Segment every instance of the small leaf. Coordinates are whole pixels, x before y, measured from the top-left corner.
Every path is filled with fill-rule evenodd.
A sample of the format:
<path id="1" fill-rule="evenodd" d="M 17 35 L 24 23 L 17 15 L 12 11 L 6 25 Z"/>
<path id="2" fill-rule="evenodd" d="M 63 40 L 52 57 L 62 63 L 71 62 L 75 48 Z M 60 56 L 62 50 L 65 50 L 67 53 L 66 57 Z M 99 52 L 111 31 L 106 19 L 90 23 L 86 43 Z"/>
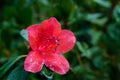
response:
<path id="1" fill-rule="evenodd" d="M 104 7 L 109 8 L 110 8 L 111 4 L 109 1 L 105 0 L 94 0 L 95 2 Z"/>
<path id="2" fill-rule="evenodd" d="M 113 14 L 113 15 L 118 23 L 119 21 L 120 23 L 120 2 L 115 8 Z"/>
<path id="3" fill-rule="evenodd" d="M 8 76 L 7 80 L 26 80 L 28 72 L 24 71 L 23 66 L 23 64 L 19 66 L 14 69 Z"/>
<path id="4" fill-rule="evenodd" d="M 53 74 L 50 70 L 45 67 L 44 66 L 41 72 L 41 75 L 44 75 L 48 80 L 52 80 L 53 78 Z"/>
<path id="5" fill-rule="evenodd" d="M 9 61 L 0 68 L 0 78 L 3 77 L 3 76 L 15 63 L 22 58 L 26 56 L 27 55 L 22 55 L 16 58 L 13 58 L 13 59 Z"/>
<path id="6" fill-rule="evenodd" d="M 96 19 L 100 17 L 101 17 L 102 14 L 98 13 L 93 13 L 95 14 L 91 13 L 93 14 L 87 14 L 86 17 L 87 20 L 91 20 Z"/>
<path id="7" fill-rule="evenodd" d="M 104 62 L 100 56 L 96 56 L 93 60 L 93 62 L 94 66 L 100 69 L 104 68 Z"/>
<path id="8" fill-rule="evenodd" d="M 107 21 L 107 18 L 106 17 L 101 17 L 102 14 L 99 13 L 89 14 L 86 15 L 86 20 L 94 24 L 96 24 L 102 27 L 105 23 Z M 100 18 L 101 17 L 101 18 Z"/>
<path id="9" fill-rule="evenodd" d="M 91 35 L 91 42 L 93 45 L 97 45 L 101 37 L 102 33 L 100 31 L 92 30 L 92 29 L 87 32 Z"/>
<path id="10" fill-rule="evenodd" d="M 24 29 L 20 31 L 20 35 L 27 41 L 28 41 L 28 34 L 27 30 Z"/>
<path id="11" fill-rule="evenodd" d="M 81 43 L 77 41 L 76 44 L 78 48 L 81 52 L 85 52 L 85 50 L 81 44 Z"/>

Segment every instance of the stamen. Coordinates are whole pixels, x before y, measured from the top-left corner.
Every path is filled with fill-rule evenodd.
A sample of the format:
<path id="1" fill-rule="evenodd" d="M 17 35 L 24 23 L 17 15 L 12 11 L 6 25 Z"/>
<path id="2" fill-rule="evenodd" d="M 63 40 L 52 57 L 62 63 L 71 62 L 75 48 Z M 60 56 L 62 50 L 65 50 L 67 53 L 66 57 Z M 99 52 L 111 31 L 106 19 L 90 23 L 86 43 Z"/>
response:
<path id="1" fill-rule="evenodd" d="M 59 44 L 58 40 L 55 40 L 57 47 Z"/>
<path id="2" fill-rule="evenodd" d="M 59 45 L 59 43 L 56 37 L 57 36 L 53 36 L 53 37 L 55 41 L 57 46 Z"/>
<path id="3" fill-rule="evenodd" d="M 50 41 L 47 37 L 46 40 L 48 43 Z"/>
<path id="4" fill-rule="evenodd" d="M 59 45 L 59 41 L 56 36 L 54 36 L 50 37 L 48 39 L 48 37 L 45 39 L 46 45 L 44 48 L 54 48 L 56 52 L 56 50 L 58 45 Z"/>

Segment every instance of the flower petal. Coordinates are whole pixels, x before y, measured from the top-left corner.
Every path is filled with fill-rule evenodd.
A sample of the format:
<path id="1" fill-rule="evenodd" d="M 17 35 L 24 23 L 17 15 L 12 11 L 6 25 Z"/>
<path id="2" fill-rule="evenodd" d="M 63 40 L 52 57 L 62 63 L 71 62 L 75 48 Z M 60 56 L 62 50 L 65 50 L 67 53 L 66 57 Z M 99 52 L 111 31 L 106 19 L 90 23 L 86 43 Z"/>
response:
<path id="1" fill-rule="evenodd" d="M 61 31 L 61 25 L 57 20 L 57 19 L 53 17 L 47 20 L 44 20 L 41 24 L 43 31 L 43 32 L 47 32 L 48 34 L 53 33 L 49 36 L 54 35 L 58 35 Z"/>
<path id="2" fill-rule="evenodd" d="M 40 24 L 36 24 L 32 25 L 27 28 L 28 34 L 28 39 L 30 43 L 30 45 L 33 50 L 37 50 L 39 48 L 40 42 L 40 37 L 39 39 L 40 35 L 40 31 L 41 33 L 40 28 Z"/>
<path id="3" fill-rule="evenodd" d="M 69 68 L 69 64 L 67 60 L 62 56 L 58 54 L 48 54 L 50 55 L 46 55 L 45 58 L 45 65 L 48 67 L 53 71 L 59 74 L 66 74 L 68 72 Z"/>
<path id="4" fill-rule="evenodd" d="M 73 33 L 74 32 L 72 32 L 68 30 L 62 30 L 59 36 L 58 35 L 59 44 L 57 48 L 56 53 L 60 53 L 59 54 L 68 52 L 69 51 L 73 48 L 76 42 L 76 39 Z"/>
<path id="5" fill-rule="evenodd" d="M 39 52 L 34 51 L 30 51 L 32 52 L 28 52 L 30 53 L 28 54 L 26 59 L 25 60 L 24 64 L 24 68 L 26 71 L 33 72 L 33 73 L 38 72 L 42 69 L 44 62 L 42 57 Z"/>

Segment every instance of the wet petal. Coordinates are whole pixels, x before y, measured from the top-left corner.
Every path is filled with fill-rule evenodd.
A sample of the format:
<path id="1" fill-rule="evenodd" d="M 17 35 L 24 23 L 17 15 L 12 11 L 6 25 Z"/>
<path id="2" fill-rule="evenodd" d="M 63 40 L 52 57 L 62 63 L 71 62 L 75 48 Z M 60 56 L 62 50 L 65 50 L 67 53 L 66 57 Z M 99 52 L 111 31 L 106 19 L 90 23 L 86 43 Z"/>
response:
<path id="1" fill-rule="evenodd" d="M 50 55 L 46 55 L 45 58 L 45 65 L 51 69 L 53 71 L 59 74 L 66 74 L 68 72 L 69 68 L 69 64 L 67 60 L 62 56 L 57 54 L 48 54 Z"/>
<path id="2" fill-rule="evenodd" d="M 62 30 L 59 36 L 58 35 L 59 44 L 57 48 L 56 53 L 60 53 L 58 54 L 63 53 L 65 53 L 71 50 L 74 46 L 76 42 L 76 39 L 73 33 L 74 32 L 72 32 L 69 30 Z"/>
<path id="3" fill-rule="evenodd" d="M 41 24 L 43 31 L 43 32 L 47 32 L 48 34 L 48 35 L 52 36 L 50 35 L 58 35 L 61 31 L 61 25 L 57 20 L 57 19 L 53 17 L 47 20 L 44 20 Z"/>
<path id="4" fill-rule="evenodd" d="M 40 28 L 40 24 L 37 24 L 30 26 L 27 28 L 28 34 L 28 39 L 30 43 L 30 45 L 33 50 L 37 50 L 39 48 L 40 42 L 40 37 L 39 39 L 40 35 L 40 31 L 41 33 Z"/>
<path id="5" fill-rule="evenodd" d="M 38 72 L 42 69 L 43 65 L 44 64 L 43 59 L 39 52 L 31 51 L 32 52 L 28 52 L 30 53 L 28 54 L 26 59 L 25 60 L 24 65 L 24 69 L 29 72 L 34 72 L 32 73 Z"/>

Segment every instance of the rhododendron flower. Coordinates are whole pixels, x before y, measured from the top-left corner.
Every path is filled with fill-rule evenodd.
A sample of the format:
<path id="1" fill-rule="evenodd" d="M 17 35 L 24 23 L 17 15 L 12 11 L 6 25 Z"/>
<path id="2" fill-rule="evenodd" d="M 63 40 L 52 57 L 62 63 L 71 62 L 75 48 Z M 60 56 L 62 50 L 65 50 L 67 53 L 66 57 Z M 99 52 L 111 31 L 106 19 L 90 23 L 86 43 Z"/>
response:
<path id="1" fill-rule="evenodd" d="M 45 20 L 40 24 L 36 24 L 32 25 L 27 28 L 28 34 L 28 38 L 30 45 L 31 49 L 32 49 L 28 54 L 26 59 L 25 60 L 24 65 L 24 69 L 27 71 L 35 73 L 41 71 L 41 70 L 43 66 L 44 65 L 53 71 L 59 74 L 66 74 L 68 71 L 70 67 L 68 62 L 62 55 L 62 54 L 67 52 L 71 50 L 74 46 L 76 41 L 76 39 L 73 33 L 74 32 L 72 32 L 68 30 L 61 30 L 61 26 L 59 22 L 56 20 L 57 19 L 53 17 L 47 20 Z"/>

